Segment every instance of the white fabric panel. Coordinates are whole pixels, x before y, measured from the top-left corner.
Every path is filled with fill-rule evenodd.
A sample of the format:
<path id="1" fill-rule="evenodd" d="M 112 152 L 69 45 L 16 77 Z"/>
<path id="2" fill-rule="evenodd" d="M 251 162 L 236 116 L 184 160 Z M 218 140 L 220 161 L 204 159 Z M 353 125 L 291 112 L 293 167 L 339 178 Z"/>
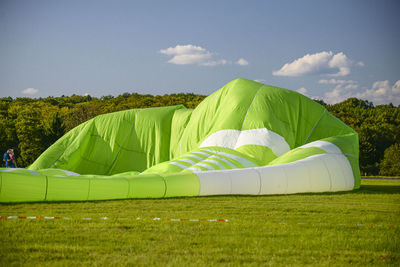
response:
<path id="1" fill-rule="evenodd" d="M 347 159 L 344 162 L 343 159 L 344 155 L 334 154 L 327 154 L 327 156 L 323 158 L 325 164 L 328 168 L 329 173 L 331 178 L 331 191 L 339 191 L 352 189 L 352 187 L 350 187 L 351 182 L 348 182 L 349 178 L 354 181 L 353 176 L 352 174 L 351 177 L 346 177 L 346 173 L 349 171 L 345 170 L 350 168 L 350 171 L 351 167 Z"/>
<path id="2" fill-rule="evenodd" d="M 330 191 L 331 185 L 330 176 L 326 167 L 321 157 L 320 156 L 322 155 L 314 155 L 302 160 L 302 163 L 307 167 L 309 176 L 309 188 L 308 192 L 317 192 Z"/>
<path id="3" fill-rule="evenodd" d="M 229 176 L 230 174 L 232 188 L 231 190 L 231 194 L 249 194 L 256 195 L 259 193 L 260 189 L 260 177 L 257 171 L 255 171 L 253 167 L 248 169 L 241 169 L 233 170 L 229 171 Z"/>
<path id="4" fill-rule="evenodd" d="M 229 148 L 236 149 L 244 145 L 259 145 L 267 147 L 271 149 L 276 156 L 282 155 L 290 150 L 290 148 L 288 144 L 284 138 L 278 134 L 265 128 L 259 128 L 261 129 L 237 130 L 231 129 L 221 130 L 212 134 L 205 139 L 200 146 L 200 148 L 205 147 L 217 146 Z"/>
<path id="5" fill-rule="evenodd" d="M 234 148 L 238 138 L 240 134 L 240 130 L 228 129 L 226 130 L 221 130 L 212 134 L 205 139 L 200 146 L 200 148 L 205 147 L 217 146 L 221 147 Z"/>
<path id="6" fill-rule="evenodd" d="M 339 147 L 338 147 L 332 143 L 331 143 L 327 141 L 316 141 L 309 143 L 299 147 L 301 148 L 314 147 L 315 147 L 319 148 L 323 150 L 328 153 L 341 154 L 342 154 L 342 152 Z"/>
<path id="7" fill-rule="evenodd" d="M 196 172 L 200 182 L 200 195 L 231 194 L 259 194 L 263 195 L 272 194 L 283 194 L 313 192 L 322 192 L 348 190 L 353 189 L 354 183 L 353 173 L 349 162 L 345 155 L 341 154 L 318 154 L 290 163 L 252 168 L 228 170 Z"/>
<path id="8" fill-rule="evenodd" d="M 346 156 L 339 158 L 340 162 L 341 167 L 342 165 L 343 177 L 345 177 L 345 183 L 346 189 L 353 189 L 354 187 L 354 177 L 352 168 L 350 163 Z"/>
<path id="9" fill-rule="evenodd" d="M 290 147 L 284 138 L 278 134 L 265 128 L 261 128 L 259 129 L 253 129 L 241 131 L 238 139 L 234 149 L 236 149 L 244 145 L 258 145 L 267 147 L 271 149 L 274 154 L 278 157 L 289 151 Z"/>
<path id="10" fill-rule="evenodd" d="M 285 164 L 284 169 L 285 173 L 287 177 L 287 188 L 286 193 L 288 194 L 302 192 L 309 192 L 310 187 L 309 182 L 309 175 L 307 167 L 300 161 L 296 161 L 298 162 L 289 163 Z"/>
<path id="11" fill-rule="evenodd" d="M 199 196 L 206 195 L 225 195 L 231 193 L 231 181 L 229 171 L 208 171 L 206 172 L 199 172 L 195 173 L 199 179 L 200 185 L 200 189 Z"/>
<path id="12" fill-rule="evenodd" d="M 234 169 L 236 170 L 217 171 L 197 172 L 196 175 L 198 176 L 200 183 L 200 195 L 212 195 L 235 194 L 247 194 L 256 195 L 259 193 L 260 185 L 260 177 L 257 171 L 253 169 Z"/>
<path id="13" fill-rule="evenodd" d="M 354 179 L 352 170 L 349 162 L 345 155 L 341 154 L 320 154 L 290 163 L 272 166 L 268 166 L 255 168 L 260 171 L 262 176 L 262 187 L 261 194 L 264 194 L 265 182 L 264 183 L 265 177 L 276 174 L 276 170 L 272 170 L 272 168 L 281 168 L 284 172 L 287 178 L 287 189 L 285 193 L 316 192 L 351 190 L 354 185 Z"/>
<path id="14" fill-rule="evenodd" d="M 260 193 L 261 195 L 276 194 L 285 194 L 287 189 L 287 178 L 283 168 L 279 165 L 274 165 L 276 166 L 269 166 L 254 168 L 259 172 L 261 179 L 261 188 Z"/>

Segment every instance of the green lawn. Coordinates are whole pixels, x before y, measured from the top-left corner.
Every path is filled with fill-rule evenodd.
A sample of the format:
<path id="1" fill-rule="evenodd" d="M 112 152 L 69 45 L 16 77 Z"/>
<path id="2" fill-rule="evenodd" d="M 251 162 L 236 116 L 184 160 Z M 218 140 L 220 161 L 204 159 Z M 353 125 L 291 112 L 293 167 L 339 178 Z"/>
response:
<path id="1" fill-rule="evenodd" d="M 41 266 L 46 265 L 107 265 L 170 266 L 193 265 L 199 266 L 220 265 L 253 265 L 287 265 L 294 266 L 305 265 L 322 266 L 331 265 L 338 266 L 349 265 L 368 266 L 400 264 L 400 181 L 383 181 L 363 180 L 361 189 L 353 192 L 272 196 L 231 196 L 86 202 L 58 203 L 8 204 L 0 205 L 0 216 L 62 216 L 75 218 L 71 220 L 19 219 L 0 220 L 0 266 L 23 265 Z M 166 218 L 226 218 L 230 222 L 190 222 L 152 221 L 153 217 Z M 108 216 L 111 220 L 83 220 L 78 218 Z M 137 216 L 144 219 L 137 222 Z"/>

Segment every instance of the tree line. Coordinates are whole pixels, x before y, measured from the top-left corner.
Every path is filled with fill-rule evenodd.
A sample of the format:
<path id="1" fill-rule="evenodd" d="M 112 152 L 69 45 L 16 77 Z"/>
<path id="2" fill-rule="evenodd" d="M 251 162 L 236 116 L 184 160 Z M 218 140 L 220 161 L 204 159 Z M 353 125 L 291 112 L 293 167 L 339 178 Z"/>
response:
<path id="1" fill-rule="evenodd" d="M 116 97 L 110 95 L 99 98 L 79 95 L 41 98 L 18 98 L 14 99 L 10 97 L 0 98 L 0 150 L 3 154 L 8 148 L 15 148 L 18 166 L 28 166 L 46 149 L 58 139 L 74 127 L 98 115 L 118 111 L 135 108 L 143 108 L 176 105 L 181 104 L 189 108 L 194 108 L 207 96 L 189 93 L 172 94 L 160 96 L 145 95 L 134 93 L 125 93 Z M 334 115 L 358 132 L 360 145 L 360 167 L 362 175 L 383 175 L 387 176 L 400 175 L 400 108 L 391 104 L 374 106 L 371 102 L 354 98 L 349 98 L 343 102 L 332 105 L 327 104 L 320 100 L 315 100 L 323 105 Z"/>

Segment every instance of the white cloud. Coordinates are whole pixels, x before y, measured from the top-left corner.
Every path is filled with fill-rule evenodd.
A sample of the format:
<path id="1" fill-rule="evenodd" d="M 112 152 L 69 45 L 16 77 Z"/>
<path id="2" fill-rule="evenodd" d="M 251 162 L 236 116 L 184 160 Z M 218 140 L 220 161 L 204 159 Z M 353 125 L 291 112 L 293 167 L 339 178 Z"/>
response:
<path id="1" fill-rule="evenodd" d="M 242 66 L 246 66 L 249 65 L 248 61 L 242 58 L 241 58 L 235 63 Z"/>
<path id="2" fill-rule="evenodd" d="M 170 47 L 166 49 L 162 49 L 158 52 L 173 57 L 167 63 L 182 65 L 187 65 L 192 64 L 204 66 L 214 66 L 219 65 L 232 64 L 224 59 L 215 59 L 215 54 L 214 54 L 199 46 L 195 46 L 190 44 L 186 45 L 178 45 L 174 47 Z M 244 62 L 249 63 L 243 59 L 245 61 L 240 61 L 243 65 Z"/>
<path id="3" fill-rule="evenodd" d="M 297 90 L 296 91 L 306 96 L 307 96 L 308 90 L 306 88 L 302 87 L 303 88 L 300 88 Z"/>
<path id="4" fill-rule="evenodd" d="M 356 92 L 359 87 L 358 82 L 351 80 L 338 80 L 332 79 L 330 80 L 320 80 L 319 83 L 324 84 L 331 84 L 335 85 L 334 89 L 324 94 L 324 101 L 330 104 L 341 102 L 351 97 L 354 97 L 366 100 L 371 101 L 376 105 L 381 104 L 387 104 L 391 102 L 395 105 L 400 105 L 400 80 L 396 81 L 392 87 L 388 80 L 382 81 L 378 81 L 373 83 L 372 88 Z"/>
<path id="5" fill-rule="evenodd" d="M 400 80 L 398 80 L 394 85 L 392 88 L 392 92 L 395 94 L 400 94 Z"/>
<path id="6" fill-rule="evenodd" d="M 318 81 L 318 83 L 323 84 L 357 84 L 357 82 L 352 80 L 341 80 L 333 79 L 325 80 L 327 79 L 322 79 Z"/>
<path id="7" fill-rule="evenodd" d="M 34 88 L 28 88 L 26 89 L 21 91 L 21 93 L 29 95 L 33 95 L 37 93 L 38 93 L 39 90 Z"/>
<path id="8" fill-rule="evenodd" d="M 260 83 L 265 83 L 268 82 L 264 79 L 256 79 L 253 81 Z"/>
<path id="9" fill-rule="evenodd" d="M 386 81 L 378 81 L 373 84 L 371 89 L 366 89 L 365 91 L 356 94 L 356 98 L 366 99 L 373 102 L 375 105 L 392 103 L 395 105 L 400 105 L 400 80 L 396 81 L 392 87 L 389 81 L 385 80 Z"/>
<path id="10" fill-rule="evenodd" d="M 352 63 L 344 53 L 340 52 L 332 57 L 332 59 L 328 62 L 328 66 L 333 69 L 337 68 L 339 70 L 337 73 L 333 74 L 330 75 L 335 76 L 346 76 L 350 74 L 350 67 Z"/>
<path id="11" fill-rule="evenodd" d="M 203 48 L 199 46 L 187 45 L 178 45 L 175 47 L 168 47 L 170 48 L 160 50 L 160 53 L 168 55 L 181 55 L 200 54 L 205 54 L 210 53 Z"/>
<path id="12" fill-rule="evenodd" d="M 351 73 L 350 67 L 354 65 L 365 65 L 361 61 L 355 64 L 342 52 L 335 54 L 331 51 L 323 51 L 323 52 L 312 54 L 307 54 L 301 58 L 297 59 L 292 62 L 284 64 L 282 68 L 276 71 L 273 71 L 273 75 L 278 76 L 298 76 L 318 74 L 324 75 L 337 76 L 345 76 Z"/>
<path id="13" fill-rule="evenodd" d="M 326 103 L 331 104 L 341 102 L 351 97 L 353 97 L 356 93 L 355 91 L 359 86 L 358 82 L 351 80 L 341 80 L 331 79 L 329 80 L 320 80 L 319 83 L 322 84 L 331 84 L 335 85 L 334 89 L 330 91 L 325 93 L 323 98 Z"/>
<path id="14" fill-rule="evenodd" d="M 207 66 L 211 66 L 222 65 L 228 64 L 228 61 L 224 59 L 220 59 L 222 60 L 217 60 L 215 61 L 211 60 L 203 63 L 199 65 Z"/>
<path id="15" fill-rule="evenodd" d="M 178 45 L 175 47 L 169 47 L 169 48 L 158 51 L 163 54 L 173 56 L 168 62 L 174 64 L 183 65 L 190 64 L 194 64 L 203 65 L 210 61 L 212 54 L 202 47 L 190 45 Z"/>

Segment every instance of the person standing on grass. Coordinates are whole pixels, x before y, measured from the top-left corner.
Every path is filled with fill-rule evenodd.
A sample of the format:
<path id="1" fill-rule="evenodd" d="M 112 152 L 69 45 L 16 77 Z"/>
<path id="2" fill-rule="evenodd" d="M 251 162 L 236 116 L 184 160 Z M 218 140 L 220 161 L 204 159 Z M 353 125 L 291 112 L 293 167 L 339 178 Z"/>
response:
<path id="1" fill-rule="evenodd" d="M 18 168 L 16 161 L 15 154 L 14 156 L 14 151 L 15 150 L 11 149 L 10 150 L 11 153 L 9 154 L 12 161 L 14 165 L 14 168 Z"/>
<path id="2" fill-rule="evenodd" d="M 3 156 L 3 160 L 5 163 L 5 167 L 8 168 L 16 168 L 15 159 L 13 154 L 13 150 L 12 149 L 8 149 L 4 154 Z M 12 155 L 13 157 L 10 156 Z"/>

